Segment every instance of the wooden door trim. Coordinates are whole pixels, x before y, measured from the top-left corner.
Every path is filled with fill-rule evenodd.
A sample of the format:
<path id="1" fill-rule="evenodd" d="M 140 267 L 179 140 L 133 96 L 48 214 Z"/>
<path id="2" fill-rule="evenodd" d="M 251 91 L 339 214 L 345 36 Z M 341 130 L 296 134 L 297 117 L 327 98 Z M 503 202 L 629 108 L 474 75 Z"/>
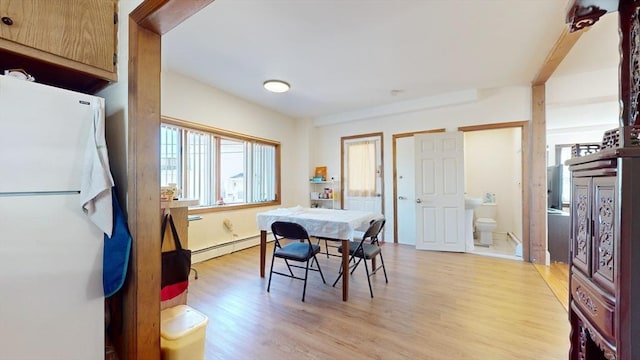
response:
<path id="1" fill-rule="evenodd" d="M 159 132 L 160 116 L 160 93 L 159 70 L 161 35 L 167 32 L 214 0 L 194 0 L 190 1 L 170 0 L 145 0 L 130 14 L 129 27 L 129 110 L 128 191 L 127 196 L 128 224 L 134 239 L 127 283 L 124 287 L 121 312 L 123 321 L 121 334 L 116 337 L 116 346 L 121 359 L 160 358 L 159 351 L 159 302 L 156 291 L 159 287 L 159 245 L 155 245 L 159 232 L 160 220 L 157 215 L 159 207 L 159 182 L 156 163 L 157 148 L 153 147 L 155 135 Z M 341 153 L 341 169 L 344 157 Z M 145 308 L 150 308 L 149 312 L 143 312 Z M 114 313 L 112 319 L 119 315 Z"/>
<path id="2" fill-rule="evenodd" d="M 371 137 L 380 137 L 381 165 L 380 173 L 381 181 L 381 211 L 384 215 L 384 198 L 385 200 L 384 191 L 384 141 L 383 132 L 377 132 L 375 133 L 362 134 L 358 135 L 353 135 L 341 137 L 340 168 L 340 180 L 341 184 L 340 188 L 340 207 L 344 209 L 344 198 L 345 190 L 344 181 L 345 165 L 344 161 L 345 141 Z"/>
<path id="3" fill-rule="evenodd" d="M 182 1 L 178 0 L 145 0 L 129 15 L 128 141 L 127 210 L 129 227 L 133 240 L 127 281 L 122 292 L 122 297 L 111 316 L 112 322 L 121 319 L 122 325 L 110 334 L 120 359 L 160 359 L 160 281 L 161 267 L 160 262 L 160 202 L 159 160 L 160 98 L 161 85 L 160 80 L 161 36 L 213 1 L 209 0 Z"/>
<path id="4" fill-rule="evenodd" d="M 421 131 L 392 134 L 392 170 L 393 192 L 393 229 L 394 243 L 398 243 L 398 205 L 397 200 L 398 196 L 397 185 L 397 139 L 401 138 L 412 137 L 417 134 L 434 133 L 438 133 L 447 131 L 443 128 L 439 128 L 441 129 L 425 130 Z"/>

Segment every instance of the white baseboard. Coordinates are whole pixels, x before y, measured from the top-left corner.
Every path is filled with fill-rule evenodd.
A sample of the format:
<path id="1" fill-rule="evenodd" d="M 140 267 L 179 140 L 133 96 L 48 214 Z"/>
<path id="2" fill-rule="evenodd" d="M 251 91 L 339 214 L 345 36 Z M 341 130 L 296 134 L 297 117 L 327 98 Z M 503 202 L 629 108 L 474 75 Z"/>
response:
<path id="1" fill-rule="evenodd" d="M 255 246 L 260 244 L 260 236 L 253 236 L 224 243 L 205 248 L 192 251 L 192 263 L 197 263 L 245 249 L 251 247 Z"/>

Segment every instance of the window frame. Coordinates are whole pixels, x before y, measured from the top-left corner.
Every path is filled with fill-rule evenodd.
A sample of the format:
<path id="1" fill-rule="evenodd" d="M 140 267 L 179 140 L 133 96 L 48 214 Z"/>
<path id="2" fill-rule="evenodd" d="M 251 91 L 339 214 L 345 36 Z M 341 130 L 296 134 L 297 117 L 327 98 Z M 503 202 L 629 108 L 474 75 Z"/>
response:
<path id="1" fill-rule="evenodd" d="M 168 125 L 207 133 L 218 139 L 222 138 L 274 146 L 275 150 L 275 200 L 262 202 L 224 204 L 222 205 L 209 205 L 193 207 L 189 207 L 188 214 L 197 214 L 253 208 L 281 205 L 281 146 L 280 142 L 217 128 L 210 126 L 165 116 L 161 116 L 161 125 Z M 219 193 L 220 182 L 219 176 L 220 172 L 219 159 L 215 161 L 214 167 L 215 179 L 212 179 L 212 185 L 215 191 Z M 216 149 L 212 155 L 217 158 L 219 155 Z M 180 154 L 184 163 L 186 154 Z M 180 169 L 181 176 L 184 176 L 182 169 Z M 245 179 L 250 175 L 245 174 Z"/>

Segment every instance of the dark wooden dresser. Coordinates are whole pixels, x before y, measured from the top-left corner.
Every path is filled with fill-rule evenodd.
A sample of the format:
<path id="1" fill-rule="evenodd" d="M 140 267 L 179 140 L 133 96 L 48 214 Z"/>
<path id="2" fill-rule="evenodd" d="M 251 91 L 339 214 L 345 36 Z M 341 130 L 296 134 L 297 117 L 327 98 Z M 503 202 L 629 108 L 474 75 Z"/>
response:
<path id="1" fill-rule="evenodd" d="M 618 148 L 606 148 L 586 156 L 576 156 L 567 162 L 572 175 L 571 199 L 570 281 L 569 316 L 572 329 L 570 359 L 640 359 L 640 147 L 622 147 Z M 626 131 L 622 127 L 619 132 Z"/>
<path id="2" fill-rule="evenodd" d="M 620 107 L 619 128 L 606 132 L 599 150 L 586 148 L 585 155 L 579 145 L 574 146 L 574 157 L 567 162 L 572 173 L 571 207 L 570 272 L 569 319 L 571 323 L 571 347 L 569 356 L 571 360 L 615 359 L 622 360 L 640 360 L 640 0 L 570 0 L 567 17 L 571 32 L 579 31 L 593 25 L 606 13 L 617 12 L 619 31 L 619 97 Z"/>

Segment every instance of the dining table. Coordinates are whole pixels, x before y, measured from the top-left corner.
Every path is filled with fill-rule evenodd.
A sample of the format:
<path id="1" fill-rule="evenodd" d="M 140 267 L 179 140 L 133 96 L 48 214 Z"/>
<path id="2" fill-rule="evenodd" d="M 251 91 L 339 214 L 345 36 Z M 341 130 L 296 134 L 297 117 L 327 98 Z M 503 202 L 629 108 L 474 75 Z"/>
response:
<path id="1" fill-rule="evenodd" d="M 305 228 L 310 236 L 325 240 L 342 242 L 342 273 L 346 275 L 349 271 L 349 242 L 354 239 L 355 234 L 366 231 L 371 221 L 384 217 L 382 214 L 368 211 L 316 208 L 309 208 L 297 206 L 290 208 L 279 208 L 256 214 L 257 225 L 260 231 L 260 277 L 265 278 L 265 264 L 267 237 L 267 232 L 271 231 L 271 224 L 276 221 L 281 221 L 297 223 Z M 342 276 L 342 287 L 343 301 L 348 301 L 349 276 Z"/>

